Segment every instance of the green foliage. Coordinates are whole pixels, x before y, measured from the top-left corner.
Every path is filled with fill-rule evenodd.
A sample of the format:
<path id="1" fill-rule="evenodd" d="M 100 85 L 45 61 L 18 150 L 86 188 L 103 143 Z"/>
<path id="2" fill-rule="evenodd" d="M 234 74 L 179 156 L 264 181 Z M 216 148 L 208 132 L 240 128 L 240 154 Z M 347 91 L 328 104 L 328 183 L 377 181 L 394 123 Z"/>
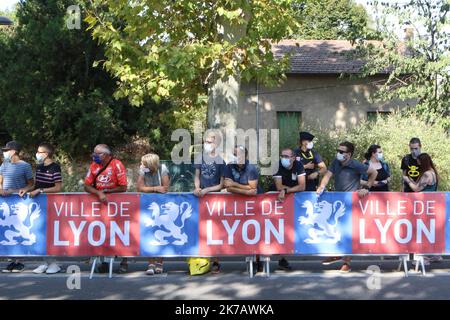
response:
<path id="1" fill-rule="evenodd" d="M 355 144 L 356 148 L 354 158 L 361 161 L 364 161 L 364 154 L 371 144 L 377 144 L 381 146 L 386 160 L 390 166 L 393 176 L 391 187 L 391 191 L 399 191 L 401 186 L 402 173 L 400 169 L 401 161 L 402 157 L 409 153 L 408 142 L 413 137 L 417 137 L 421 139 L 422 143 L 422 151 L 430 154 L 437 168 L 440 177 L 439 190 L 444 191 L 450 191 L 450 168 L 448 165 L 450 162 L 450 138 L 444 127 L 443 121 L 437 121 L 433 124 L 427 123 L 423 116 L 416 112 L 402 113 L 397 112 L 385 117 L 378 116 L 376 121 L 367 122 L 363 122 L 354 128 L 332 133 L 315 127 L 308 129 L 316 135 L 315 142 L 315 148 L 323 157 L 326 164 L 329 165 L 336 155 L 336 149 L 339 143 L 346 140 Z"/>
<path id="2" fill-rule="evenodd" d="M 136 136 L 148 140 L 155 151 L 166 157 L 170 155 L 171 143 L 168 137 L 174 128 L 182 127 L 198 118 L 203 109 L 188 111 L 183 107 L 178 107 L 166 101 L 162 101 L 158 104 L 147 99 L 141 108 L 132 107 L 126 99 L 114 100 L 113 95 L 116 88 L 116 81 L 105 70 L 93 67 L 94 61 L 105 59 L 102 47 L 96 44 L 87 30 L 87 23 L 82 24 L 82 30 L 69 30 L 66 26 L 66 8 L 70 5 L 79 4 L 83 10 L 88 3 L 81 0 L 52 0 L 44 2 L 35 0 L 28 0 L 18 5 L 16 13 L 17 23 L 14 29 L 0 29 L 0 68 L 2 75 L 0 79 L 0 115 L 1 131 L 7 131 L 13 138 L 18 140 L 33 153 L 37 144 L 44 140 L 55 144 L 59 152 L 70 158 L 82 157 L 90 152 L 93 146 L 98 143 L 106 143 L 114 147 L 132 141 Z"/>
<path id="3" fill-rule="evenodd" d="M 382 3 L 382 18 L 380 22 L 380 31 L 383 36 L 383 46 L 377 46 L 362 42 L 359 46 L 359 55 L 368 62 L 361 77 L 387 71 L 390 75 L 373 98 L 377 100 L 384 100 L 399 99 L 417 104 L 414 108 L 426 117 L 427 121 L 432 122 L 440 118 L 444 118 L 445 126 L 450 129 L 450 54 L 450 2 L 446 0 L 411 0 L 404 4 L 396 4 Z M 397 31 L 400 28 L 409 28 L 415 35 L 404 40 L 399 38 Z M 373 2 L 374 6 L 379 6 L 378 0 Z"/>
<path id="4" fill-rule="evenodd" d="M 146 97 L 151 97 L 155 102 L 167 98 L 186 106 L 202 106 L 206 104 L 207 88 L 219 78 L 225 79 L 237 72 L 247 81 L 257 77 L 262 84 L 277 84 L 283 79 L 282 72 L 287 66 L 287 59 L 275 60 L 268 39 L 277 41 L 292 35 L 298 26 L 292 11 L 293 0 L 213 1 L 196 0 L 184 1 L 149 1 L 141 0 L 130 2 L 126 0 L 109 1 L 105 0 L 93 0 L 94 7 L 86 19 L 94 37 L 105 45 L 107 59 L 102 66 L 120 81 L 115 94 L 116 98 L 128 97 L 132 105 L 141 105 Z M 244 33 L 241 38 L 237 33 Z"/>
<path id="5" fill-rule="evenodd" d="M 299 32 L 296 36 L 301 39 L 328 40 L 346 40 L 369 39 L 377 38 L 377 34 L 370 27 L 370 18 L 364 7 L 355 3 L 353 0 L 324 0 L 320 1 L 312 0 L 303 0 L 297 2 L 297 16 L 301 25 Z"/>

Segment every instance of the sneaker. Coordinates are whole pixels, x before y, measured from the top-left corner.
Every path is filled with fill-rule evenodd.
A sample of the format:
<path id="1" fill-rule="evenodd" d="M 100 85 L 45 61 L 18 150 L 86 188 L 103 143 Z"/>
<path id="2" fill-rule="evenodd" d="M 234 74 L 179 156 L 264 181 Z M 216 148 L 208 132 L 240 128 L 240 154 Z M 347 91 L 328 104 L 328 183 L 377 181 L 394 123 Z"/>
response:
<path id="1" fill-rule="evenodd" d="M 347 273 L 351 271 L 351 268 L 349 264 L 348 263 L 344 263 L 340 269 L 339 271 L 342 273 Z"/>
<path id="2" fill-rule="evenodd" d="M 161 263 L 156 263 L 155 272 L 155 274 L 162 274 L 163 272 L 163 264 Z"/>
<path id="3" fill-rule="evenodd" d="M 61 267 L 55 263 L 51 263 L 48 267 L 46 271 L 47 274 L 53 274 L 57 273 L 61 271 Z"/>
<path id="4" fill-rule="evenodd" d="M 147 275 L 154 275 L 155 273 L 155 266 L 154 264 L 150 264 L 149 263 L 148 268 L 146 272 Z"/>
<path id="5" fill-rule="evenodd" d="M 41 274 L 45 273 L 48 268 L 48 265 L 46 264 L 44 264 L 37 267 L 37 268 L 33 270 L 33 273 L 37 274 Z"/>
<path id="6" fill-rule="evenodd" d="M 8 264 L 6 268 L 1 271 L 4 273 L 8 273 L 12 272 L 13 269 L 16 263 L 14 262 L 10 262 L 12 263 Z"/>
<path id="7" fill-rule="evenodd" d="M 330 265 L 334 263 L 338 262 L 342 260 L 342 257 L 331 257 L 329 258 L 328 258 L 322 261 L 322 265 Z"/>
<path id="8" fill-rule="evenodd" d="M 11 272 L 15 273 L 19 273 L 23 271 L 25 269 L 25 265 L 19 262 L 17 264 L 16 262 Z"/>
<path id="9" fill-rule="evenodd" d="M 97 266 L 96 271 L 98 273 L 108 273 L 109 271 L 109 264 L 105 262 L 102 262 L 101 264 Z"/>
<path id="10" fill-rule="evenodd" d="M 220 264 L 216 261 L 214 261 L 212 265 L 211 271 L 213 274 L 217 274 L 220 273 L 220 268 L 221 268 Z"/>
<path id="11" fill-rule="evenodd" d="M 283 258 L 279 260 L 278 264 L 278 268 L 279 270 L 290 271 L 292 270 L 292 267 L 290 266 L 288 261 L 284 258 Z"/>
<path id="12" fill-rule="evenodd" d="M 126 263 L 120 263 L 119 272 L 117 273 L 122 274 L 127 273 L 128 269 L 128 264 Z"/>

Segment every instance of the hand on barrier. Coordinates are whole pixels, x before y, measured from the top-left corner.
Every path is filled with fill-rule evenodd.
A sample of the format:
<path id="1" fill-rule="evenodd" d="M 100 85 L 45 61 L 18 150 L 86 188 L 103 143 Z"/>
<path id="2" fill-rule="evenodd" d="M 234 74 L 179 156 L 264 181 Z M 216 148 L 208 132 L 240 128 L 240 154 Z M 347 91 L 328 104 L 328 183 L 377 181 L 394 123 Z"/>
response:
<path id="1" fill-rule="evenodd" d="M 319 197 L 324 193 L 325 189 L 324 187 L 318 187 L 318 188 L 316 192 Z"/>
<path id="2" fill-rule="evenodd" d="M 100 191 L 97 194 L 99 201 L 105 204 L 109 203 L 108 202 L 107 198 L 104 192 Z"/>
<path id="3" fill-rule="evenodd" d="M 285 199 L 285 190 L 284 190 L 280 191 L 280 192 L 277 199 L 279 200 L 277 201 L 283 202 Z"/>
<path id="4" fill-rule="evenodd" d="M 360 198 L 364 198 L 369 192 L 369 190 L 365 189 L 361 189 L 357 191 L 358 195 Z"/>
<path id="5" fill-rule="evenodd" d="M 41 193 L 39 189 L 35 189 L 37 190 L 32 191 L 29 193 L 28 193 L 30 198 L 33 198 L 37 196 Z"/>

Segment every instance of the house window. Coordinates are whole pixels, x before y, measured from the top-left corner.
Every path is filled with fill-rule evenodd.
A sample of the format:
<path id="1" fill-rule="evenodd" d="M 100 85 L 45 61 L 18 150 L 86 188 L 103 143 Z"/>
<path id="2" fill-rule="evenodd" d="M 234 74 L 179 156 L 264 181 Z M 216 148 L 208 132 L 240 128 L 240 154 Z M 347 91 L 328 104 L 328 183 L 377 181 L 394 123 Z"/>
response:
<path id="1" fill-rule="evenodd" d="M 285 147 L 294 148 L 298 145 L 298 135 L 300 130 L 302 119 L 301 112 L 277 112 L 277 120 L 279 132 L 279 144 L 280 150 Z"/>
<path id="2" fill-rule="evenodd" d="M 367 120 L 370 121 L 376 121 L 377 117 L 380 116 L 381 118 L 385 118 L 389 116 L 392 113 L 388 111 L 370 111 L 372 112 L 367 112 Z"/>

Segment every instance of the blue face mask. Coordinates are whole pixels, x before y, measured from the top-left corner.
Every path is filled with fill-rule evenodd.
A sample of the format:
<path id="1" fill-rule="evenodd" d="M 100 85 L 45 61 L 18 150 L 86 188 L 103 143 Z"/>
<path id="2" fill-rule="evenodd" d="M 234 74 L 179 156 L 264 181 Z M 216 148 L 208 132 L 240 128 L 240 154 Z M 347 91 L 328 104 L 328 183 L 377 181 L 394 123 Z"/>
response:
<path id="1" fill-rule="evenodd" d="M 97 164 L 101 164 L 102 161 L 99 155 L 94 155 L 92 159 L 93 159 L 93 161 Z"/>
<path id="2" fill-rule="evenodd" d="M 281 158 L 281 163 L 283 167 L 288 168 L 289 168 L 289 167 L 291 164 L 289 159 L 285 158 L 283 158 L 282 160 Z"/>
<path id="3" fill-rule="evenodd" d="M 383 159 L 383 153 L 376 153 L 376 157 L 378 161 L 382 161 Z"/>

